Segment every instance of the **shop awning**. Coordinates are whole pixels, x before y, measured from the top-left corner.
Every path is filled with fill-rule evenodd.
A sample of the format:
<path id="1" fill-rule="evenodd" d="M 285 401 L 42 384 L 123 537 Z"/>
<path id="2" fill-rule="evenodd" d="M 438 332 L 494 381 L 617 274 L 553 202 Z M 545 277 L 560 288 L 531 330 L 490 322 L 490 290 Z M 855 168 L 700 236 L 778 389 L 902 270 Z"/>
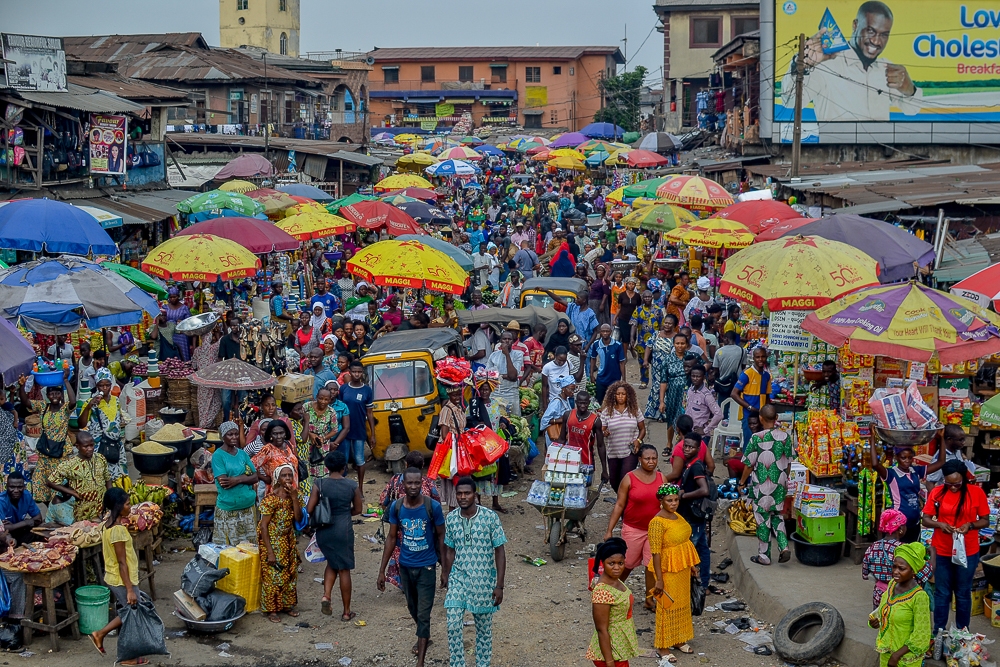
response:
<path id="1" fill-rule="evenodd" d="M 102 228 L 107 229 L 121 227 L 124 223 L 123 217 L 119 214 L 110 212 L 106 210 L 91 206 L 87 206 L 78 204 L 73 204 L 89 213 L 98 220 Z"/>
<path id="2" fill-rule="evenodd" d="M 344 151 L 338 151 L 328 155 L 329 158 L 339 160 L 369 167 L 384 164 L 382 159 L 374 157 L 359 153 L 355 153 Z"/>
<path id="3" fill-rule="evenodd" d="M 57 108 L 59 107 L 97 113 L 126 112 L 134 112 L 139 113 L 145 111 L 145 106 L 103 91 L 74 84 L 68 83 L 66 92 L 17 91 L 18 96 L 31 103 Z"/>
<path id="4" fill-rule="evenodd" d="M 543 110 L 541 109 L 524 109 L 522 113 L 525 115 L 541 115 L 543 114 Z"/>

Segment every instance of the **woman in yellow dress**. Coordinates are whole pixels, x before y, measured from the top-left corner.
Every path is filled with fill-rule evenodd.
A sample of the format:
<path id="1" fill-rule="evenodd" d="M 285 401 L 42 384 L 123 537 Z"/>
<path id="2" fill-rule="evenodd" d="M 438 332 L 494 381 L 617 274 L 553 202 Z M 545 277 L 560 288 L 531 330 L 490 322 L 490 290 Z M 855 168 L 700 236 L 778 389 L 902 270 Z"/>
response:
<path id="1" fill-rule="evenodd" d="M 699 556 L 691 540 L 691 526 L 677 512 L 680 500 L 680 488 L 675 484 L 664 484 L 657 491 L 657 497 L 660 501 L 661 509 L 650 522 L 648 533 L 652 559 L 649 566 L 656 578 L 652 593 L 656 601 L 656 625 L 654 645 L 661 657 L 667 657 L 670 662 L 676 662 L 675 656 L 669 652 L 672 648 L 688 655 L 694 651 L 686 642 L 694 638 L 690 596 L 691 577 L 698 577 Z"/>

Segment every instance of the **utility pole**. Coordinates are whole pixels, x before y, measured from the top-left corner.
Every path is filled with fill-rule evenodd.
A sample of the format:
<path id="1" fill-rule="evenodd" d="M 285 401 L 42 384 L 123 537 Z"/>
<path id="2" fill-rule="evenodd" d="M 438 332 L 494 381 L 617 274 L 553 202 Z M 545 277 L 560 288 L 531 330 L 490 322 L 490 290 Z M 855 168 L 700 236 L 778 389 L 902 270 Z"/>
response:
<path id="1" fill-rule="evenodd" d="M 802 128 L 803 86 L 805 51 L 805 42 L 806 38 L 804 33 L 799 34 L 798 54 L 796 59 L 795 82 L 795 97 L 791 178 L 798 178 L 799 174 L 801 154 L 801 138 Z"/>
<path id="2" fill-rule="evenodd" d="M 627 54 L 627 44 L 628 40 L 627 35 L 627 24 L 625 24 L 624 37 L 621 41 L 623 42 L 623 57 L 626 61 L 625 66 L 627 72 L 627 65 L 628 61 Z"/>
<path id="3" fill-rule="evenodd" d="M 270 110 L 271 112 L 270 101 L 271 93 L 268 82 L 266 57 L 267 53 L 265 50 L 262 55 L 264 70 L 264 84 L 267 91 L 268 117 L 268 121 L 264 126 L 264 135 L 265 159 L 269 161 L 269 125 L 272 120 Z M 261 98 L 262 103 L 264 102 L 262 93 Z"/>

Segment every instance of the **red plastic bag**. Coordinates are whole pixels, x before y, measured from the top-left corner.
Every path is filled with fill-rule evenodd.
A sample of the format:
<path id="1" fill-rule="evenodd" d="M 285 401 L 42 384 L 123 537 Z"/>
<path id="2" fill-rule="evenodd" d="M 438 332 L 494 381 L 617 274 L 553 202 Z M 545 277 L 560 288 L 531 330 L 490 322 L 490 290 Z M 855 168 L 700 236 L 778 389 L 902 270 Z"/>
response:
<path id="1" fill-rule="evenodd" d="M 447 437 L 440 440 L 434 450 L 428 471 L 428 478 L 434 480 L 441 476 L 450 477 L 448 473 L 449 457 L 452 448 L 451 445 L 454 437 L 454 433 L 449 433 Z"/>
<path id="2" fill-rule="evenodd" d="M 491 429 L 483 425 L 467 430 L 461 434 L 459 442 L 463 445 L 476 468 L 487 466 L 499 460 L 509 450 L 509 443 Z"/>
<path id="3" fill-rule="evenodd" d="M 473 461 L 469 454 L 468 450 L 460 437 L 454 449 L 456 458 L 457 474 L 461 476 L 469 475 L 480 466 L 474 465 Z"/>

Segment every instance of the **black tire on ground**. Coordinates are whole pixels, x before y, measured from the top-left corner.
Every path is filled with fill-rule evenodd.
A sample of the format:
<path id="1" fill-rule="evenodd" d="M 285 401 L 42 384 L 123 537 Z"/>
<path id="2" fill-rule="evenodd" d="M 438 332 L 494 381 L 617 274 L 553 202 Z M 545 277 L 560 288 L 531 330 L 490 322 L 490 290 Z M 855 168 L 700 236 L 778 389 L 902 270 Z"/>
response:
<path id="1" fill-rule="evenodd" d="M 831 654 L 843 640 L 845 629 L 842 617 L 833 605 L 823 602 L 812 602 L 793 609 L 784 616 L 775 628 L 773 642 L 776 653 L 788 662 L 795 664 L 816 663 Z M 818 625 L 816 632 L 807 640 L 803 640 L 800 636 L 805 630 Z"/>
<path id="2" fill-rule="evenodd" d="M 554 561 L 558 562 L 564 559 L 566 547 L 566 541 L 561 541 L 562 535 L 562 525 L 560 521 L 554 521 L 550 529 L 549 538 L 548 542 L 551 556 Z"/>

